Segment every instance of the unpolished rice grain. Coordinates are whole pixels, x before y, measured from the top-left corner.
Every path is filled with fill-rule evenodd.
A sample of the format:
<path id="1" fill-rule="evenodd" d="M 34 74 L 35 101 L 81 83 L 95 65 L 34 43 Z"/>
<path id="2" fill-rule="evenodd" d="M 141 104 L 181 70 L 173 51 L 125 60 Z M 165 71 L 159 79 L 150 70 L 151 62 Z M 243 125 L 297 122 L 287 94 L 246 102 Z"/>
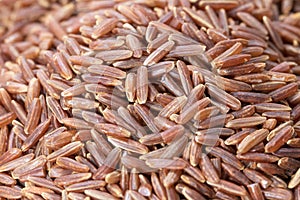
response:
<path id="1" fill-rule="evenodd" d="M 293 176 L 288 185 L 288 188 L 293 188 L 297 186 L 298 184 L 299 186 L 299 182 L 300 178 L 299 180 L 300 173 L 300 170 L 298 169 L 297 171 Z"/>
<path id="2" fill-rule="evenodd" d="M 267 174 L 272 174 L 270 175 L 277 174 L 281 176 L 284 177 L 286 176 L 283 169 L 278 166 L 279 165 L 268 163 L 258 163 L 257 165 L 258 169 L 259 169 Z"/>
<path id="3" fill-rule="evenodd" d="M 59 193 L 61 193 L 62 190 L 58 187 L 56 187 L 53 181 L 48 180 L 44 178 L 36 177 L 29 177 L 28 180 L 29 181 L 35 184 L 36 185 L 50 189 Z"/>
<path id="4" fill-rule="evenodd" d="M 89 196 L 93 198 L 100 199 L 116 200 L 117 198 L 110 194 L 106 192 L 102 192 L 97 190 L 85 190 L 84 193 Z"/>
<path id="5" fill-rule="evenodd" d="M 42 155 L 26 163 L 19 166 L 12 171 L 12 177 L 14 177 L 16 179 L 25 174 L 29 171 L 35 168 L 42 167 L 45 165 L 46 161 L 46 157 L 43 155 Z"/>
<path id="6" fill-rule="evenodd" d="M 143 120 L 150 129 L 153 132 L 157 132 L 159 131 L 154 122 L 154 117 L 151 112 L 148 108 L 142 105 L 136 104 L 135 102 L 134 106 L 134 110 L 139 117 Z"/>
<path id="7" fill-rule="evenodd" d="M 160 111 L 159 115 L 162 117 L 166 117 L 166 118 L 171 116 L 171 115 L 176 113 L 181 110 L 186 103 L 187 99 L 187 97 L 185 96 L 181 96 L 176 98 L 168 104 Z"/>
<path id="8" fill-rule="evenodd" d="M 197 166 L 199 164 L 201 152 L 201 146 L 197 143 L 198 141 L 196 143 L 196 137 L 192 142 L 191 140 L 190 151 L 190 156 L 189 154 L 190 164 L 193 166 Z"/>
<path id="9" fill-rule="evenodd" d="M 251 56 L 250 54 L 239 54 L 235 55 L 229 56 L 228 57 L 217 60 L 219 61 L 214 61 L 214 67 L 219 68 L 223 68 L 230 67 L 243 64 L 250 60 Z"/>
<path id="10" fill-rule="evenodd" d="M 200 165 L 201 169 L 203 173 L 203 174 L 207 181 L 217 183 L 220 181 L 220 178 L 216 170 L 210 160 L 207 156 L 208 155 L 202 154 L 201 156 Z"/>
<path id="11" fill-rule="evenodd" d="M 232 113 L 235 118 L 240 118 L 252 116 L 255 112 L 255 107 L 252 105 L 249 105 L 245 106 L 240 110 Z"/>
<path id="12" fill-rule="evenodd" d="M 96 165 L 99 166 L 103 165 L 103 163 L 105 159 L 105 155 L 101 150 L 100 152 L 101 148 L 100 150 L 95 143 L 96 142 L 88 141 L 86 143 L 86 148 L 89 153 L 90 153 L 90 157 L 92 154 L 93 156 L 91 161 Z"/>
<path id="13" fill-rule="evenodd" d="M 18 148 L 12 148 L 8 150 L 0 156 L 0 165 L 4 164 L 15 159 L 20 157 L 22 155 L 22 151 Z"/>
<path id="14" fill-rule="evenodd" d="M 289 121 L 282 123 L 271 131 L 267 138 L 267 141 L 269 141 L 280 131 L 287 126 L 292 125 L 292 121 Z"/>
<path id="15" fill-rule="evenodd" d="M 87 172 L 89 171 L 89 167 L 86 165 L 80 163 L 72 159 L 65 157 L 58 157 L 56 160 L 56 164 L 61 167 L 66 169 L 70 169 L 76 172 Z"/>
<path id="16" fill-rule="evenodd" d="M 267 187 L 271 185 L 272 181 L 265 176 L 259 172 L 258 171 L 247 168 L 243 170 L 243 173 L 252 181 L 260 184 L 262 188 L 266 189 Z"/>
<path id="17" fill-rule="evenodd" d="M 271 96 L 275 102 L 281 100 L 285 98 L 287 98 L 295 94 L 297 90 L 298 86 L 296 83 L 291 83 L 278 89 L 270 93 Z"/>
<path id="18" fill-rule="evenodd" d="M 208 107 L 203 109 L 199 111 L 195 114 L 193 119 L 196 120 L 201 121 L 209 117 L 215 116 L 216 115 L 220 112 L 218 108 L 215 106 L 210 106 L 212 107 Z"/>
<path id="19" fill-rule="evenodd" d="M 31 134 L 25 140 L 21 148 L 23 150 L 21 151 L 26 151 L 34 145 L 35 145 L 38 140 L 43 136 L 48 129 L 51 121 L 51 118 L 47 120 L 38 125 Z"/>
<path id="20" fill-rule="evenodd" d="M 296 158 L 296 159 L 300 157 L 298 153 L 300 152 L 300 148 L 291 148 L 293 149 L 287 148 L 281 148 L 275 152 L 274 155 L 282 157 L 287 157 Z"/>
<path id="21" fill-rule="evenodd" d="M 241 103 L 238 99 L 233 96 L 229 94 L 217 87 L 212 84 L 207 84 L 208 90 L 210 95 L 219 102 L 228 106 L 232 109 L 235 110 L 239 110 L 241 107 Z"/>
<path id="22" fill-rule="evenodd" d="M 58 199 L 56 200 L 60 199 L 60 196 L 56 194 L 45 192 L 44 192 L 40 195 L 45 199 L 56 199 L 54 200 Z"/>
<path id="23" fill-rule="evenodd" d="M 136 93 L 136 74 L 134 73 L 128 73 L 125 82 L 125 90 L 127 98 L 129 102 L 134 102 Z"/>
<path id="24" fill-rule="evenodd" d="M 192 119 L 195 114 L 200 110 L 204 108 L 210 103 L 210 99 L 208 98 L 204 98 L 200 100 L 199 100 L 189 107 L 186 107 L 188 108 L 182 110 L 182 111 L 178 116 L 174 114 L 171 115 L 170 118 L 173 122 L 174 121 L 179 124 L 183 124 L 187 123 L 190 119 Z"/>
<path id="25" fill-rule="evenodd" d="M 151 183 L 149 181 L 145 176 L 140 174 L 139 177 L 140 182 L 140 186 L 138 190 L 138 192 L 144 196 L 149 196 L 151 195 L 152 187 Z"/>
<path id="26" fill-rule="evenodd" d="M 81 149 L 83 145 L 80 141 L 76 141 L 76 142 L 69 143 L 69 144 L 63 147 L 56 151 L 55 151 L 47 156 L 47 158 L 49 161 L 53 161 L 57 159 L 60 156 L 65 156 L 72 155 L 72 154 L 77 152 Z"/>
<path id="27" fill-rule="evenodd" d="M 149 91 L 148 82 L 148 71 L 146 67 L 145 66 L 141 66 L 137 71 L 136 82 L 136 94 L 137 100 L 139 104 L 143 104 L 146 103 L 148 96 L 148 89 Z"/>
<path id="28" fill-rule="evenodd" d="M 286 143 L 288 139 L 289 139 L 293 136 L 294 132 L 293 128 L 291 126 L 287 126 L 281 130 L 265 145 L 265 151 L 268 152 L 274 152 L 280 148 L 280 147 Z"/>
<path id="29" fill-rule="evenodd" d="M 177 46 L 170 51 L 168 55 L 168 57 L 174 57 L 189 56 L 193 56 L 198 54 L 199 53 L 203 53 L 205 49 L 205 46 L 201 45 L 186 45 L 182 46 Z"/>
<path id="30" fill-rule="evenodd" d="M 255 199 L 264 199 L 264 197 L 261 189 L 258 183 L 252 183 L 254 184 L 247 185 L 247 187 L 252 198 Z"/>
<path id="31" fill-rule="evenodd" d="M 249 153 L 242 154 L 238 154 L 236 157 L 241 160 L 251 161 L 256 162 L 275 162 L 279 160 L 280 159 L 276 156 L 268 154 L 262 153 L 253 153 L 249 152 Z"/>
<path id="32" fill-rule="evenodd" d="M 148 149 L 146 146 L 140 143 L 133 140 L 127 139 L 121 139 L 112 137 L 108 137 L 108 141 L 116 147 L 127 150 L 127 151 L 136 153 L 140 154 L 144 154 L 148 153 L 149 150 Z"/>
<path id="33" fill-rule="evenodd" d="M 54 180 L 55 184 L 63 186 L 66 186 L 80 182 L 90 179 L 92 175 L 91 173 L 73 173 L 75 174 L 66 175 L 58 177 Z"/>
<path id="34" fill-rule="evenodd" d="M 88 123 L 83 120 L 75 118 L 65 118 L 61 121 L 68 127 L 79 129 L 85 129 L 90 127 L 89 123 Z"/>
<path id="35" fill-rule="evenodd" d="M 114 61 L 127 59 L 132 57 L 133 52 L 129 50 L 111 50 L 109 51 L 102 51 L 96 54 L 96 58 L 100 58 L 100 59 L 105 61 L 110 62 Z"/>
<path id="36" fill-rule="evenodd" d="M 91 73 L 98 74 L 103 76 L 107 76 L 115 78 L 121 79 L 125 78 L 126 74 L 124 71 L 108 66 L 104 65 L 92 65 L 88 67 L 88 71 Z"/>
<path id="37" fill-rule="evenodd" d="M 247 136 L 239 143 L 237 152 L 242 154 L 248 152 L 250 149 L 264 140 L 266 140 L 265 139 L 269 133 L 269 131 L 265 129 L 260 129 L 253 132 Z"/>
<path id="38" fill-rule="evenodd" d="M 253 117 L 248 117 L 235 119 L 230 121 L 226 124 L 226 127 L 231 128 L 249 127 L 251 127 L 264 123 L 266 121 L 266 117 L 261 117 L 251 116 Z"/>
<path id="39" fill-rule="evenodd" d="M 191 81 L 189 72 L 187 67 L 185 63 L 179 60 L 176 63 L 177 68 L 179 73 L 182 86 L 185 93 L 187 95 L 191 92 L 192 88 L 192 81 Z"/>
<path id="40" fill-rule="evenodd" d="M 148 65 L 150 66 L 154 64 L 159 62 L 161 58 L 162 58 L 171 50 L 175 43 L 173 41 L 169 41 L 163 44 L 158 48 L 150 54 L 144 62 L 143 64 L 147 66 Z"/>
<path id="41" fill-rule="evenodd" d="M 132 156 L 126 155 L 121 158 L 121 161 L 124 166 L 125 167 L 130 169 L 132 168 L 136 168 L 139 172 L 143 173 L 141 172 L 149 172 L 154 171 L 154 169 L 148 166 L 145 162 L 146 161 L 144 161 Z"/>
<path id="42" fill-rule="evenodd" d="M 5 173 L 0 173 L 1 181 L 0 180 L 1 184 L 6 185 L 12 185 L 16 184 L 15 178 L 14 180 L 10 175 L 9 175 Z"/>
<path id="43" fill-rule="evenodd" d="M 230 92 L 241 91 L 250 91 L 252 90 L 251 86 L 243 82 L 233 80 L 221 77 L 217 77 L 216 80 L 217 81 L 216 83 L 218 86 L 226 91 Z"/>
<path id="44" fill-rule="evenodd" d="M 26 193 L 31 193 L 41 195 L 43 193 L 54 193 L 54 191 L 49 189 L 35 186 L 28 186 L 30 187 L 24 188 L 22 190 L 22 194 L 23 192 Z"/>
<path id="45" fill-rule="evenodd" d="M 162 76 L 161 81 L 162 85 L 173 94 L 175 94 L 175 96 L 180 96 L 184 95 L 184 93 L 182 89 L 170 75 L 166 74 Z"/>
<path id="46" fill-rule="evenodd" d="M 210 154 L 215 155 L 213 156 L 219 157 L 226 163 L 231 164 L 239 170 L 244 168 L 244 165 L 238 160 L 236 156 L 229 152 L 225 150 L 220 147 L 211 147 L 210 152 Z"/>
<path id="47" fill-rule="evenodd" d="M 255 106 L 256 112 L 260 113 L 270 111 L 290 111 L 291 109 L 290 107 L 285 105 L 274 103 L 258 103 L 260 104 L 255 104 Z"/>
<path id="48" fill-rule="evenodd" d="M 22 197 L 21 191 L 17 189 L 6 186 L 0 186 L 0 190 L 1 192 L 0 196 L 4 198 L 11 199 L 17 199 Z"/>
<path id="49" fill-rule="evenodd" d="M 142 137 L 139 141 L 143 144 L 147 145 L 156 144 L 164 142 L 165 143 L 169 143 L 183 136 L 185 132 L 185 128 L 181 125 L 175 125 L 177 126 L 173 126 L 166 130 L 158 133 L 149 134 Z"/>
<path id="50" fill-rule="evenodd" d="M 184 7 L 184 11 L 194 20 L 197 25 L 202 26 L 209 28 L 213 28 L 213 26 L 210 22 L 210 20 L 209 20 L 204 12 L 200 13 L 202 14 L 201 16 L 195 11 L 191 9 L 186 7 L 185 9 Z"/>
<path id="51" fill-rule="evenodd" d="M 102 133 L 106 134 L 108 136 L 127 137 L 130 137 L 131 133 L 131 132 L 124 128 L 120 127 L 116 125 L 105 123 L 99 123 L 95 125 L 95 129 Z"/>
<path id="52" fill-rule="evenodd" d="M 248 25 L 252 27 L 257 29 L 257 31 L 259 31 L 266 35 L 268 32 L 265 27 L 264 27 L 262 23 L 261 23 L 254 17 L 250 14 L 245 12 L 239 12 L 238 11 L 237 16 L 240 18 Z"/>
<path id="53" fill-rule="evenodd" d="M 0 171 L 2 172 L 12 170 L 18 167 L 20 164 L 29 162 L 30 161 L 33 159 L 34 155 L 33 153 L 29 154 L 28 154 L 12 160 L 8 162 L 4 163 L 0 166 Z"/>
<path id="54" fill-rule="evenodd" d="M 191 187 L 195 188 L 198 191 L 202 194 L 210 198 L 212 198 L 213 192 L 207 185 L 203 184 L 192 177 L 184 174 L 185 175 L 181 175 L 181 177 L 180 177 L 183 182 Z"/>
<path id="55" fill-rule="evenodd" d="M 92 35 L 91 35 L 93 39 L 96 39 L 109 32 L 115 27 L 118 21 L 117 19 L 111 18 L 109 19 L 105 19 L 103 20 L 98 24 L 97 25 L 94 29 Z"/>
<path id="56" fill-rule="evenodd" d="M 267 190 L 264 190 L 263 193 L 266 198 L 272 198 L 279 199 L 283 198 L 292 199 L 293 197 L 293 193 L 292 195 L 291 191 L 281 188 L 271 188 Z"/>
<path id="57" fill-rule="evenodd" d="M 219 115 L 208 118 L 204 120 L 199 123 L 196 122 L 193 126 L 199 129 L 205 129 L 219 127 L 228 122 L 234 118 L 233 115 L 229 114 L 225 115 Z"/>
<path id="58" fill-rule="evenodd" d="M 16 118 L 16 114 L 14 112 L 10 112 L 8 113 L 2 114 L 0 117 L 0 127 L 3 127 L 9 124 Z"/>
<path id="59" fill-rule="evenodd" d="M 89 189 L 99 188 L 104 186 L 105 184 L 105 182 L 104 181 L 94 180 L 87 180 L 89 181 L 84 181 L 67 186 L 66 189 L 67 192 L 82 192 Z"/>
<path id="60" fill-rule="evenodd" d="M 240 143 L 249 133 L 249 131 L 245 130 L 243 131 L 241 131 L 237 132 L 226 139 L 224 142 L 226 145 L 234 145 Z"/>
<path id="61" fill-rule="evenodd" d="M 216 47 L 220 47 L 225 46 L 223 47 L 227 48 L 229 48 L 227 50 L 223 52 L 215 58 L 212 62 L 214 62 L 214 63 L 220 60 L 221 59 L 227 58 L 229 56 L 235 55 L 241 53 L 242 49 L 242 43 L 238 42 L 234 44 L 234 45 L 228 47 L 228 46 L 224 45 L 220 45 L 220 43 L 218 43 L 219 45 L 220 46 L 216 45 Z"/>
<path id="62" fill-rule="evenodd" d="M 299 7 L 297 2 L 292 0 L 272 1 L 203 0 L 157 1 L 58 1 L 14 1 L 0 1 L 0 144 L 1 198 L 26 199 L 181 199 L 297 199 L 299 195 L 299 139 L 300 133 L 299 118 L 299 44 L 300 40 Z"/>
<path id="63" fill-rule="evenodd" d="M 226 173 L 234 179 L 243 184 L 244 185 L 252 184 L 251 183 L 251 181 L 240 171 L 230 165 L 231 164 L 222 163 L 222 167 Z"/>
<path id="64" fill-rule="evenodd" d="M 120 161 L 121 155 L 121 149 L 117 147 L 116 147 L 109 153 L 105 159 L 104 158 L 103 164 L 100 168 L 99 167 L 97 171 L 94 175 L 93 178 L 96 179 L 104 179 L 107 174 L 113 171 L 113 169 L 117 166 Z"/>
<path id="65" fill-rule="evenodd" d="M 194 103 L 199 100 L 203 97 L 205 91 L 205 87 L 204 85 L 200 83 L 201 84 L 196 85 L 191 91 L 188 96 L 187 101 L 187 102 L 183 108 L 184 109 L 188 108 L 189 107 Z"/>
<path id="66" fill-rule="evenodd" d="M 25 124 L 26 120 L 26 116 L 27 114 L 22 105 L 18 103 L 14 100 L 11 101 L 11 106 L 12 106 L 11 108 L 22 123 Z"/>
<path id="67" fill-rule="evenodd" d="M 159 178 L 156 173 L 152 172 L 151 175 L 151 182 L 153 186 L 153 189 L 155 193 L 158 197 L 159 198 L 166 198 L 166 192 L 164 187 L 159 179 Z"/>
<path id="68" fill-rule="evenodd" d="M 232 183 L 224 180 L 220 180 L 220 182 L 216 183 L 208 182 L 209 185 L 213 185 L 214 186 L 220 190 L 233 195 L 241 196 L 245 196 L 246 192 L 246 190 L 242 187 Z"/>
<path id="69" fill-rule="evenodd" d="M 200 200 L 204 199 L 202 200 L 206 199 L 199 193 L 195 190 L 189 187 L 183 187 L 181 193 L 182 191 L 182 195 L 188 199 L 202 199 Z"/>
<path id="70" fill-rule="evenodd" d="M 51 97 L 47 97 L 46 99 L 47 105 L 49 108 L 51 110 L 58 121 L 62 122 L 62 119 L 66 118 L 67 116 L 66 114 L 58 103 L 55 99 Z"/>
<path id="71" fill-rule="evenodd" d="M 238 99 L 243 102 L 252 103 L 258 103 L 271 102 L 272 100 L 271 96 L 267 94 L 254 92 L 235 92 L 231 94 Z"/>
<path id="72" fill-rule="evenodd" d="M 294 147 L 300 147 L 300 142 L 299 138 L 295 138 L 288 140 L 287 143 L 289 146 Z"/>

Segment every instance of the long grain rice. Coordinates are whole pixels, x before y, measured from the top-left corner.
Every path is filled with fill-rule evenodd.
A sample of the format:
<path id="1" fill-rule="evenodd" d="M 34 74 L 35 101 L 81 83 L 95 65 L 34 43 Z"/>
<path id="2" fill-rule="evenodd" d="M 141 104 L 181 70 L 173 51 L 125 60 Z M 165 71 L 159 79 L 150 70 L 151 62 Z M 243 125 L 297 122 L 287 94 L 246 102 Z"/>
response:
<path id="1" fill-rule="evenodd" d="M 2 0 L 0 4 L 0 167 L 0 199 L 182 199 L 299 199 L 300 193 L 299 173 L 300 161 L 300 101 L 299 82 L 300 4 L 294 0 L 270 1 L 207 0 L 113 1 L 75 1 L 66 0 L 40 1 Z"/>

